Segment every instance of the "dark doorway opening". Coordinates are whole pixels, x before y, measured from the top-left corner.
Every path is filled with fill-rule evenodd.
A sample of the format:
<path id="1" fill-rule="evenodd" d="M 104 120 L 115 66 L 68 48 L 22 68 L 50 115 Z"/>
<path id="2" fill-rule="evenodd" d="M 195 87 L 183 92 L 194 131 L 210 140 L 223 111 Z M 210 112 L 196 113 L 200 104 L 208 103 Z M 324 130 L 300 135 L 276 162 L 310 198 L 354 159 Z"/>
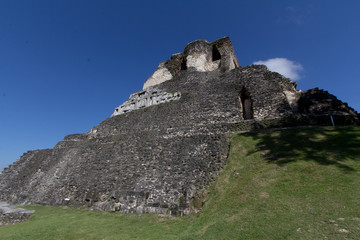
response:
<path id="1" fill-rule="evenodd" d="M 214 44 L 212 47 L 212 61 L 220 60 L 221 59 L 221 55 L 216 46 Z"/>
<path id="2" fill-rule="evenodd" d="M 246 88 L 243 88 L 240 93 L 240 97 L 241 107 L 242 113 L 244 120 L 253 119 L 253 111 L 251 97 L 249 93 Z"/>
<path id="3" fill-rule="evenodd" d="M 186 70 L 187 68 L 187 64 L 186 57 L 184 57 L 181 64 L 181 70 Z"/>

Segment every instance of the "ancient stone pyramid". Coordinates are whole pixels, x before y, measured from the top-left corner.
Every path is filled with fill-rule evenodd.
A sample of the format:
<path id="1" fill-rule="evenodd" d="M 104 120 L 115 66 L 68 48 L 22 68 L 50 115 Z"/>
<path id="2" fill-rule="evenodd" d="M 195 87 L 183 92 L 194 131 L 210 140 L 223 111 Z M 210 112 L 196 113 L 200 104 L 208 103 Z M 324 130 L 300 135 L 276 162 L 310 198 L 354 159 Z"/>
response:
<path id="1" fill-rule="evenodd" d="M 67 136 L 52 149 L 29 151 L 0 174 L 0 201 L 25 204 L 35 204 L 84 206 L 102 210 L 143 213 L 188 214 L 194 209 L 193 203 L 201 199 L 204 189 L 214 180 L 226 163 L 228 148 L 227 133 L 235 131 L 286 126 L 311 125 L 331 125 L 331 118 L 337 125 L 352 124 L 359 124 L 359 114 L 329 93 L 318 89 L 303 91 L 296 90 L 296 83 L 260 65 L 240 66 L 229 38 L 226 37 L 210 43 L 201 39 L 190 43 L 185 48 L 183 53 L 172 55 L 170 60 L 164 61 L 144 84 L 144 89 L 131 95 L 127 101 L 115 109 L 111 117 L 107 119 L 86 133 Z"/>

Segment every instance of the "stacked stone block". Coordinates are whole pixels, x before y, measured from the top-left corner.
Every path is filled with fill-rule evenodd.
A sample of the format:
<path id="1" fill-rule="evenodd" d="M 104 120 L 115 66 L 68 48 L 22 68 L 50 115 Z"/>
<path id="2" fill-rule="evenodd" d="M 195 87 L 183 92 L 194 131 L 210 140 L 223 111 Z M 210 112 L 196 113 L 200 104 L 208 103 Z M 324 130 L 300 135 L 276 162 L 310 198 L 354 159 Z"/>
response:
<path id="1" fill-rule="evenodd" d="M 239 66 L 229 38 L 225 38 L 211 43 L 196 41 L 188 45 L 182 53 L 173 55 L 172 59 L 162 65 L 171 73 L 171 78 L 154 86 L 148 86 L 142 91 L 133 94 L 128 101 L 118 107 L 134 104 L 130 111 L 124 111 L 105 120 L 87 133 L 67 136 L 52 149 L 31 151 L 25 154 L 11 166 L 3 171 L 0 176 L 0 200 L 25 204 L 67 205 L 113 211 L 141 213 L 187 214 L 196 208 L 192 203 L 198 203 L 204 191 L 214 180 L 226 163 L 228 148 L 227 134 L 232 131 L 240 131 L 273 127 L 329 123 L 329 115 L 334 110 L 343 123 L 359 124 L 359 116 L 355 111 L 330 95 L 317 91 L 303 92 L 296 90 L 296 84 L 276 73 L 271 72 L 264 66 Z M 175 97 L 168 101 L 161 101 L 157 104 L 144 104 L 160 96 Z M 217 67 L 202 72 L 201 70 L 212 65 Z M 193 61 L 198 56 L 200 61 L 190 63 L 186 60 Z"/>

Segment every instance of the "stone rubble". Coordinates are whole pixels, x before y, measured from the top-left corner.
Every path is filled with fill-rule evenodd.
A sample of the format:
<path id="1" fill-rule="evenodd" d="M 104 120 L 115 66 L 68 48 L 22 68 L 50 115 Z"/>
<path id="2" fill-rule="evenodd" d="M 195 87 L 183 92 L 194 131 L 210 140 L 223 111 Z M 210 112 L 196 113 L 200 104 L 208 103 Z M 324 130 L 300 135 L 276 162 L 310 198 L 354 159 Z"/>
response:
<path id="1" fill-rule="evenodd" d="M 0 226 L 3 225 L 15 224 L 21 222 L 28 220 L 30 217 L 35 211 L 33 210 L 27 210 L 20 208 L 14 208 L 16 207 L 5 202 L 0 202 Z"/>

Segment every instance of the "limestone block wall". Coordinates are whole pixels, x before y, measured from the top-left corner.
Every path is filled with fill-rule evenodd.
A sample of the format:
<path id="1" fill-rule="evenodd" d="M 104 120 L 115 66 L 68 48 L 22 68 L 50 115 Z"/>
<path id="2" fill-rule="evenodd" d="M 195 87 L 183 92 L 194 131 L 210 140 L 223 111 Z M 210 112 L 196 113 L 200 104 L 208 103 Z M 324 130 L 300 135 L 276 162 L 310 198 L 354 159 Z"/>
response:
<path id="1" fill-rule="evenodd" d="M 350 115 L 355 117 L 359 115 L 353 108 L 349 107 L 347 103 L 341 101 L 335 96 L 324 90 L 318 88 L 314 88 L 303 92 L 301 94 L 298 101 L 298 109 L 300 113 L 304 114 L 308 114 L 310 113 L 320 115 L 328 114 L 333 115 Z"/>
<path id="2" fill-rule="evenodd" d="M 144 84 L 143 87 L 143 89 L 145 89 L 151 86 L 153 86 L 169 80 L 173 78 L 173 76 L 166 66 L 165 67 L 166 62 L 167 61 L 160 63 L 158 67 L 155 71 L 147 80 Z"/>
<path id="3" fill-rule="evenodd" d="M 12 202 L 57 205 L 70 204 L 74 206 L 84 206 L 104 210 L 143 213 L 152 212 L 174 214 L 186 214 L 192 211 L 191 202 L 200 195 L 202 190 L 214 180 L 225 164 L 228 148 L 226 134 L 233 125 L 243 121 L 241 102 L 239 96 L 243 88 L 248 88 L 255 118 L 245 121 L 254 121 L 261 113 L 257 109 L 268 109 L 268 113 L 261 118 L 282 116 L 278 108 L 284 105 L 291 112 L 282 87 L 277 85 L 277 81 L 268 80 L 263 76 L 269 71 L 262 67 L 235 68 L 225 73 L 218 71 L 202 72 L 189 69 L 178 73 L 173 79 L 134 94 L 121 106 L 135 105 L 133 109 L 129 109 L 126 113 L 114 115 L 86 133 L 67 136 L 52 149 L 29 152 L 3 172 L 4 178 L 0 179 L 0 199 Z M 164 99 L 168 97 L 177 97 L 176 101 L 170 101 L 149 107 L 150 97 Z M 271 94 L 267 89 L 272 86 L 271 91 L 277 91 L 282 96 L 275 98 L 279 94 Z"/>
<path id="4" fill-rule="evenodd" d="M 294 85 L 290 80 L 283 77 L 280 74 L 269 72 L 265 66 L 257 65 L 250 66 L 241 68 L 237 71 L 228 72 L 232 74 L 231 78 L 240 79 L 237 90 L 238 92 L 238 98 L 239 106 L 238 106 L 240 118 L 243 120 L 251 120 L 249 119 L 261 120 L 274 118 L 285 117 L 294 114 L 294 110 L 293 107 L 294 103 L 290 102 L 285 91 L 291 94 L 295 95 L 299 94 Z M 245 102 L 249 102 L 249 106 L 245 107 L 244 104 L 244 99 L 241 99 L 241 94 L 245 92 L 249 99 Z M 245 118 L 244 110 L 249 107 L 251 111 L 250 117 Z M 224 77 L 227 77 L 225 73 Z"/>
<path id="5" fill-rule="evenodd" d="M 150 87 L 146 89 L 132 94 L 131 94 L 128 100 L 118 107 L 117 107 L 112 115 L 113 116 L 119 115 L 128 112 L 150 106 L 168 102 L 180 99 L 182 93 L 178 92 L 170 93 L 163 91 L 160 90 L 154 87 Z"/>
<path id="6" fill-rule="evenodd" d="M 181 71 L 191 69 L 201 72 L 213 71 L 218 69 L 222 72 L 226 72 L 236 68 L 240 67 L 238 60 L 236 56 L 231 42 L 228 37 L 225 37 L 210 43 L 205 40 L 197 40 L 190 43 L 185 47 L 184 52 L 172 55 L 170 60 L 160 63 L 156 70 L 147 80 L 144 84 L 143 89 L 162 83 L 171 79 Z"/>
<path id="7" fill-rule="evenodd" d="M 28 220 L 30 217 L 35 211 L 33 210 L 27 210 L 19 208 L 15 208 L 15 206 L 13 206 L 4 202 L 0 202 L 0 226 L 5 225 L 15 224 L 18 223 Z"/>
<path id="8" fill-rule="evenodd" d="M 163 64 L 171 74 L 173 78 L 132 94 L 128 101 L 118 107 L 114 114 L 86 133 L 67 136 L 52 149 L 31 151 L 25 154 L 0 174 L 0 200 L 25 204 L 30 203 L 54 205 L 67 205 L 113 211 L 144 213 L 189 214 L 193 208 L 192 203 L 216 177 L 225 165 L 228 152 L 227 135 L 229 131 L 302 124 L 318 124 L 328 120 L 328 114 L 336 110 L 337 116 L 347 116 L 338 118 L 345 123 L 359 123 L 359 118 L 356 112 L 327 93 L 319 91 L 302 92 L 296 91 L 296 84 L 276 73 L 269 72 L 265 66 L 254 65 L 245 67 L 238 66 L 237 60 L 232 54 L 232 50 L 226 38 L 210 43 L 196 41 L 188 45 L 182 53 L 173 55 L 171 59 Z M 200 67 L 205 67 L 207 61 L 219 66 L 214 71 L 199 71 Z M 195 57 L 198 53 L 203 64 L 197 65 L 196 61 L 188 64 L 186 56 Z"/>

